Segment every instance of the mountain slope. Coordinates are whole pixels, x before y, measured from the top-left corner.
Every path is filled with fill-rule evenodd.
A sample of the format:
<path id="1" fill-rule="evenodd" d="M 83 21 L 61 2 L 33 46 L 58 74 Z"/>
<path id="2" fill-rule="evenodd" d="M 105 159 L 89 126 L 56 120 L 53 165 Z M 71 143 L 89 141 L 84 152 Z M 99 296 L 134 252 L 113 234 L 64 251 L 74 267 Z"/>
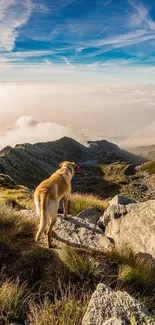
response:
<path id="1" fill-rule="evenodd" d="M 64 137 L 56 141 L 43 143 L 30 144 L 26 144 L 16 145 L 15 148 L 7 147 L 0 151 L 0 173 L 5 173 L 12 177 L 18 184 L 22 184 L 33 188 L 42 180 L 47 177 L 52 173 L 58 168 L 59 163 L 65 160 L 72 160 L 80 164 L 87 163 L 111 163 L 119 161 L 124 161 L 138 163 L 146 161 L 145 159 L 126 152 L 115 145 L 106 141 L 101 141 L 89 142 L 87 147 L 68 137 Z"/>

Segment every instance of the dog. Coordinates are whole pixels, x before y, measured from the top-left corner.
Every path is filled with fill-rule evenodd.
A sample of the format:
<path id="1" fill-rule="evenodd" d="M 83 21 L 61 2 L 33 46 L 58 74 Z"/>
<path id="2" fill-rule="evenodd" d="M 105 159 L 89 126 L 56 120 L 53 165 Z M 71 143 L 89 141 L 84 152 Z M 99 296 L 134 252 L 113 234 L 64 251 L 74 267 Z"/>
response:
<path id="1" fill-rule="evenodd" d="M 68 206 L 68 202 L 69 196 L 71 192 L 71 181 L 76 172 L 79 170 L 79 166 L 73 162 L 65 161 L 59 165 L 60 168 L 47 179 L 40 183 L 36 189 L 34 193 L 34 202 L 36 209 L 38 215 L 40 219 L 40 223 L 39 228 L 36 235 L 36 242 L 45 231 L 46 234 L 47 223 L 48 225 L 48 219 L 50 219 L 50 224 L 49 229 L 47 234 L 48 238 L 48 247 L 51 248 L 55 246 L 52 243 L 53 239 L 51 239 L 53 226 L 55 225 L 57 218 L 58 210 L 59 206 L 59 202 L 62 198 L 64 218 L 67 218 Z"/>

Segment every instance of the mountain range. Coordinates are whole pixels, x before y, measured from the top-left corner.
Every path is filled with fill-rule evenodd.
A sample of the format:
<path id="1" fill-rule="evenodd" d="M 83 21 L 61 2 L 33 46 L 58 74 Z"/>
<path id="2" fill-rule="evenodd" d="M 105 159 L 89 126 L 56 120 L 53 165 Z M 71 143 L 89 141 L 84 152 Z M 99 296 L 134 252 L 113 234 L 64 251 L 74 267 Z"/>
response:
<path id="1" fill-rule="evenodd" d="M 13 148 L 9 146 L 6 147 L 0 151 L 0 173 L 6 174 L 12 177 L 17 183 L 33 188 L 55 171 L 58 167 L 60 162 L 67 160 L 74 161 L 80 165 L 92 165 L 112 163 L 117 162 L 140 163 L 147 162 L 146 158 L 138 156 L 134 154 L 119 148 L 118 146 L 105 140 L 87 142 L 85 146 L 70 138 L 64 137 L 58 140 L 50 142 L 31 144 L 27 143 L 23 144 L 18 144 Z"/>

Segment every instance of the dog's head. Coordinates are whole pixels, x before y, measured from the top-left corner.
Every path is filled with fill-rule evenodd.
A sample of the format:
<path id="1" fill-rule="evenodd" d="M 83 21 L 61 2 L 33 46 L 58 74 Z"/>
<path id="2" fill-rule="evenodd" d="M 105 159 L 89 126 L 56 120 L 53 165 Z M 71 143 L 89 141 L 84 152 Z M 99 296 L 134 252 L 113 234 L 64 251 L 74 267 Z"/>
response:
<path id="1" fill-rule="evenodd" d="M 79 166 L 73 162 L 65 161 L 59 164 L 60 168 L 65 167 L 66 167 L 71 171 L 73 175 L 78 172 L 79 168 Z"/>

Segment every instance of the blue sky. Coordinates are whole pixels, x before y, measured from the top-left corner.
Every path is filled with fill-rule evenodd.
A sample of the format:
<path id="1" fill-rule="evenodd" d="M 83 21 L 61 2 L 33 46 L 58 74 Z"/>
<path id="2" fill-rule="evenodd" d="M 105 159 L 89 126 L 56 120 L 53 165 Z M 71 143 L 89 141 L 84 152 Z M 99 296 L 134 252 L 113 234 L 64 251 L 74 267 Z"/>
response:
<path id="1" fill-rule="evenodd" d="M 155 83 L 155 2 L 152 0 L 143 1 L 127 0 L 20 0 L 0 0 L 0 82 L 25 81 L 40 81 L 44 82 L 55 81 L 66 81 L 71 82 L 76 81 L 123 82 Z"/>

